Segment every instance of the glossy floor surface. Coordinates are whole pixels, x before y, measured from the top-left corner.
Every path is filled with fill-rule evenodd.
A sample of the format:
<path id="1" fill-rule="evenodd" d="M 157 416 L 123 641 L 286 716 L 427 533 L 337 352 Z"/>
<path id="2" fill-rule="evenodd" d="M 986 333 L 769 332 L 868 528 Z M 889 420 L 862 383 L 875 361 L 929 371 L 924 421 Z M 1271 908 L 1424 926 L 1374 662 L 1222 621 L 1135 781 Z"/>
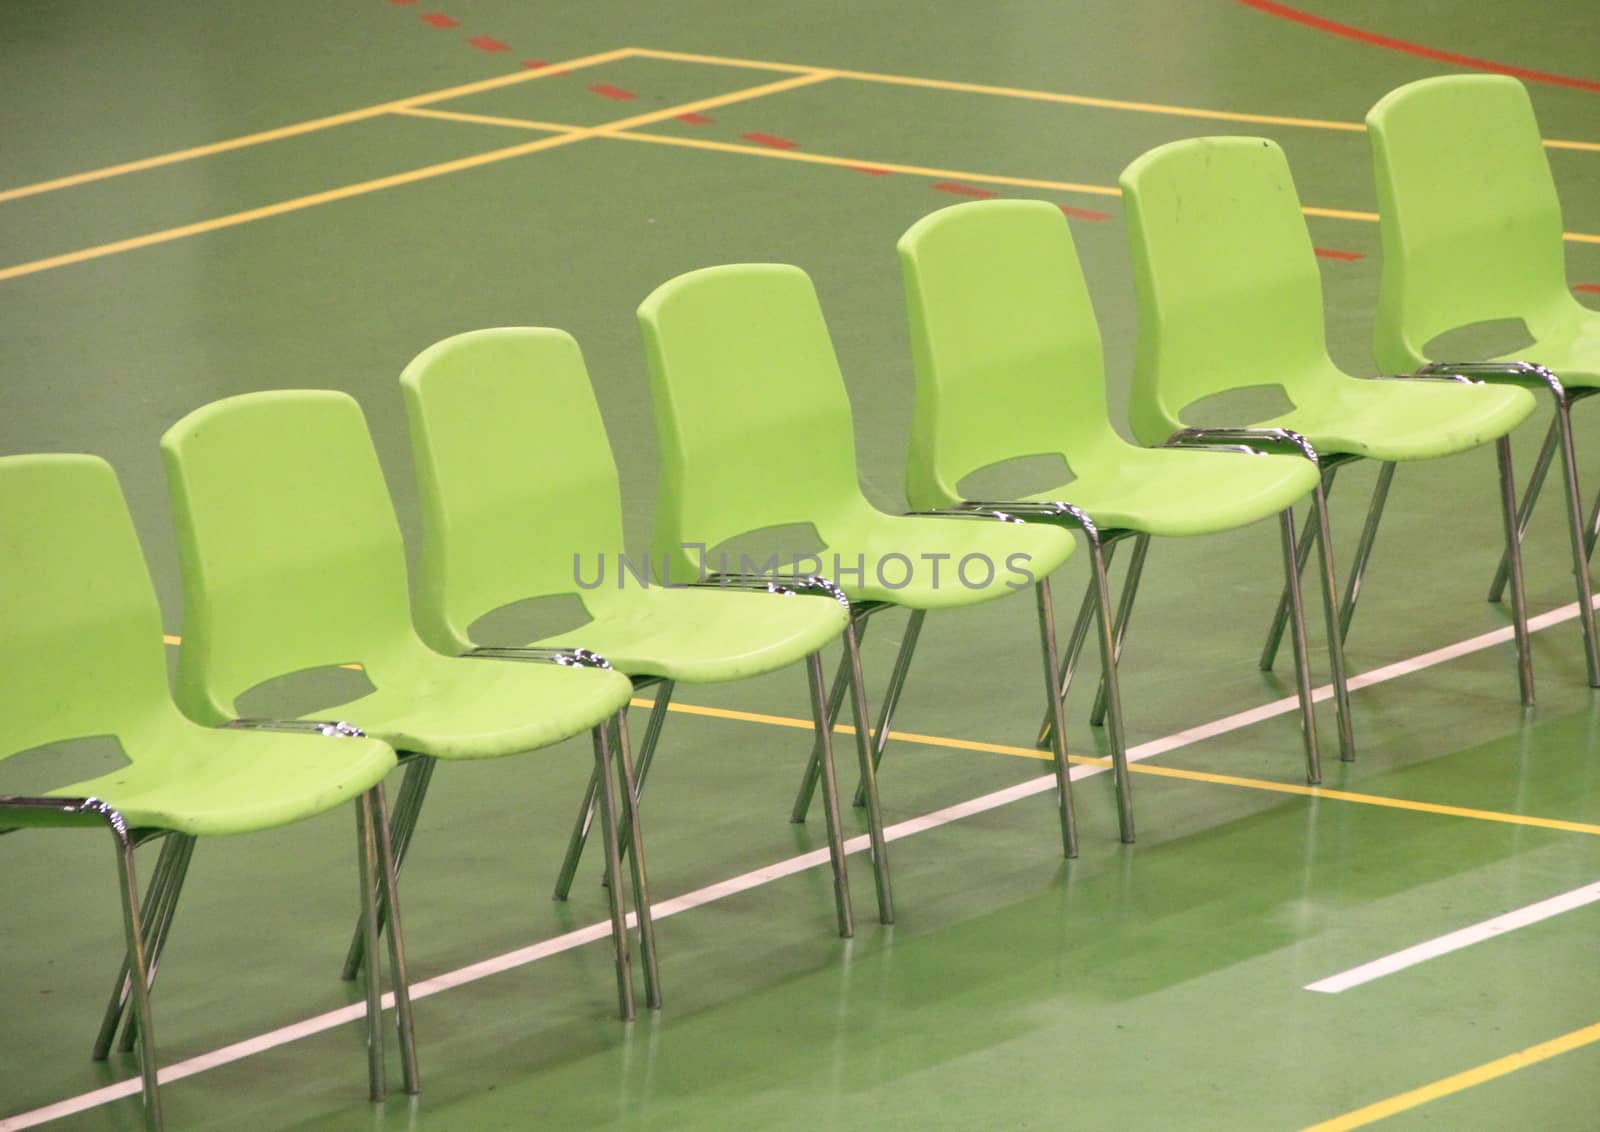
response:
<path id="1" fill-rule="evenodd" d="M 1155 548 L 1123 660 L 1123 700 L 1135 756 L 1139 842 L 1121 846 L 1086 686 L 1068 701 L 1082 853 L 1063 862 L 1043 763 L 1029 747 L 1041 698 L 1031 603 L 1022 598 L 929 618 L 882 776 L 899 918 L 876 923 L 865 857 L 852 857 L 858 935 L 837 940 L 826 868 L 794 860 L 825 845 L 821 824 L 785 820 L 807 746 L 803 672 L 680 693 L 644 805 L 667 1003 L 629 1026 L 616 1022 L 596 862 L 587 859 L 569 903 L 548 896 L 589 756 L 581 744 L 439 774 L 402 882 L 425 1091 L 366 1103 L 361 1025 L 325 1017 L 360 996 L 336 977 L 357 896 L 349 815 L 200 846 L 154 996 L 171 1128 L 336 1129 L 974 1127 L 1281 1129 L 1329 1127 L 1594 1129 L 1600 1121 L 1600 706 L 1587 686 L 1559 515 L 1541 510 L 1526 545 L 1539 704 L 1519 707 L 1505 609 L 1484 602 L 1498 536 L 1493 455 L 1487 450 L 1401 471 L 1350 642 L 1359 761 L 1340 765 L 1324 709 L 1325 786 L 1303 787 L 1289 667 L 1264 675 L 1254 658 L 1279 583 L 1272 526 Z M 417 516 L 396 377 L 412 355 L 444 335 L 493 324 L 561 326 L 583 343 L 623 474 L 629 547 L 647 547 L 656 449 L 633 308 L 670 275 L 722 261 L 792 261 L 817 280 L 854 404 L 864 490 L 882 507 L 899 509 L 912 380 L 894 241 L 920 215 L 967 196 L 1036 196 L 1067 205 L 1106 336 L 1113 410 L 1124 406 L 1135 323 L 1116 175 L 1148 146 L 1203 132 L 1274 136 L 1292 160 L 1324 271 L 1334 354 L 1366 374 L 1378 249 L 1362 115 L 1398 83 L 1493 62 L 1527 71 L 1565 206 L 1570 279 L 1591 305 L 1600 279 L 1600 17 L 1586 0 L 1536 6 L 1319 0 L 1311 12 L 1229 0 L 790 5 L 694 0 L 668 6 L 354 0 L 350 3 L 15 0 L 0 9 L 0 452 L 85 451 L 107 455 L 123 477 L 173 635 L 181 633 L 176 560 L 156 444 L 167 425 L 206 400 L 259 388 L 347 389 L 367 410 L 408 536 Z M 139 1113 L 131 1057 L 87 1058 L 121 933 L 110 853 L 98 837 L 28 832 L 0 839 L 0 1128 L 131 1129 Z M 69 782 L 116 757 L 95 743 L 0 763 L 0 793 Z M 1335 492 L 1336 541 L 1353 547 L 1373 469 L 1353 468 Z M 872 694 L 880 693 L 904 621 L 885 614 L 865 643 Z M 1600 487 L 1593 408 L 1579 408 L 1582 482 Z M 1080 554 L 1057 584 L 1064 618 L 1088 573 Z M 1525 471 L 1548 415 L 1545 407 L 1514 438 Z"/>

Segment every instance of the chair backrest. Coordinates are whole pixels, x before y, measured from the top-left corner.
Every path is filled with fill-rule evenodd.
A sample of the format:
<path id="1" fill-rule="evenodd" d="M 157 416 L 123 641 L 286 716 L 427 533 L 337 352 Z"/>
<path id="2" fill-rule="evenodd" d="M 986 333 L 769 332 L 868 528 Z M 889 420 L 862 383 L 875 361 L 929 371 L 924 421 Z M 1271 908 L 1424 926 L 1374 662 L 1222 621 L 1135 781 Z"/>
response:
<path id="1" fill-rule="evenodd" d="M 1016 457 L 1054 454 L 1086 464 L 1119 444 L 1106 410 L 1102 342 L 1066 218 L 1058 207 L 1042 201 L 993 200 L 951 205 L 919 220 L 898 241 L 916 372 L 916 396 L 907 477 L 909 501 L 916 507 L 944 506 L 959 501 L 959 481 L 975 471 Z"/>
<path id="2" fill-rule="evenodd" d="M 138 734 L 178 719 L 168 688 L 160 609 L 116 475 L 105 461 L 93 456 L 52 454 L 0 457 L 0 672 L 0 757 L 56 741 L 104 735 L 118 736 L 130 758 L 139 753 Z"/>
<path id="3" fill-rule="evenodd" d="M 1413 82 L 1388 93 L 1366 116 L 1375 172 L 1383 258 L 1375 343 L 1380 366 L 1407 371 L 1428 360 L 1423 351 L 1430 340 L 1447 330 L 1483 321 L 1520 318 L 1537 338 L 1580 311 L 1566 284 L 1561 209 L 1531 101 L 1523 84 L 1509 75 L 1456 75 Z"/>
<path id="4" fill-rule="evenodd" d="M 570 335 L 555 329 L 498 328 L 457 335 L 429 347 L 405 368 L 401 381 L 408 417 L 423 520 L 417 623 L 433 647 L 454 652 L 470 645 L 467 629 L 481 616 L 522 599 L 575 592 L 575 555 L 588 564 L 624 553 L 618 474 L 579 346 Z M 618 593 L 613 586 L 582 594 L 588 604 Z"/>
<path id="5" fill-rule="evenodd" d="M 1318 380 L 1335 371 L 1327 352 L 1319 270 L 1286 158 L 1277 143 L 1261 138 L 1211 137 L 1168 143 L 1139 156 L 1121 175 L 1138 309 L 1135 373 L 1129 418 L 1140 442 L 1155 445 L 1182 426 L 1181 411 L 1198 400 L 1241 386 L 1277 384 L 1297 406 L 1318 399 Z"/>
<path id="6" fill-rule="evenodd" d="M 639 308 L 662 453 L 654 546 L 683 574 L 692 575 L 699 556 L 679 549 L 684 542 L 714 546 L 746 531 L 811 522 L 821 535 L 871 510 L 859 488 L 849 400 L 813 285 L 805 272 L 794 266 L 754 264 L 706 268 L 682 275 L 658 287 Z"/>
<path id="7" fill-rule="evenodd" d="M 385 666 L 422 647 L 412 628 L 402 536 L 362 412 L 355 401 L 344 393 L 325 391 L 273 391 L 230 397 L 195 410 L 171 427 L 162 439 L 185 585 L 185 617 L 178 675 L 179 701 L 190 715 L 208 723 L 231 717 L 237 696 L 264 681 L 294 672 L 352 662 L 363 664 L 374 685 L 382 685 Z"/>

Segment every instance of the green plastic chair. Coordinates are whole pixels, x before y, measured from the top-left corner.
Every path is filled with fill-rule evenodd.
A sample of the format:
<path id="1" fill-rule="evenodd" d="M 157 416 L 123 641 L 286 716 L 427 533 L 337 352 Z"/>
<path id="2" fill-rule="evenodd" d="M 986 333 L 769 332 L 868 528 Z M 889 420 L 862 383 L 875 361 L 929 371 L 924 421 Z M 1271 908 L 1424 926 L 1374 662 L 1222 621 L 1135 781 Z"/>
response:
<path id="1" fill-rule="evenodd" d="M 1064 698 L 1093 613 L 1097 608 L 1103 680 L 1091 722 L 1101 723 L 1109 701 L 1112 747 L 1124 748 L 1115 666 L 1151 538 L 1211 534 L 1278 516 L 1291 606 L 1307 780 L 1320 783 L 1321 773 L 1297 566 L 1293 505 L 1312 497 L 1326 536 L 1319 469 L 1314 453 L 1288 436 L 1226 435 L 1229 450 L 1134 446 L 1115 432 L 1107 412 L 1101 337 L 1066 217 L 1057 206 L 1042 201 L 994 200 L 951 205 L 919 220 L 899 240 L 917 383 L 907 478 L 909 499 L 916 507 L 950 507 L 969 501 L 960 484 L 978 471 L 1025 457 L 1058 455 L 1075 478 L 1014 501 L 980 500 L 981 506 L 1081 528 L 1091 548 L 1093 575 L 1065 654 L 1059 690 Z M 1322 541 L 1323 590 L 1343 757 L 1353 757 L 1328 542 Z M 1121 539 L 1134 539 L 1122 600 L 1113 626 L 1106 565 Z M 1181 436 L 1181 444 L 1225 443 L 1196 430 Z"/>
<path id="2" fill-rule="evenodd" d="M 121 1049 L 139 1047 L 146 1125 L 162 1125 L 150 990 L 196 839 L 278 828 L 353 801 L 358 816 L 363 929 L 375 946 L 379 889 L 395 916 L 388 940 L 406 1092 L 416 1093 L 419 1081 L 382 781 L 397 761 L 390 747 L 342 724 L 294 727 L 344 737 L 209 729 L 187 720 L 175 706 L 168 689 L 160 610 L 115 473 L 102 459 L 77 455 L 26 455 L 0 458 L 0 666 L 0 758 L 79 738 L 109 736 L 117 741 L 128 762 L 110 773 L 29 795 L 0 795 L 0 833 L 30 827 L 108 829 L 116 849 L 127 953 L 92 1055 L 105 1060 L 130 998 L 133 1006 Z M 379 976 L 370 970 L 366 977 L 370 1093 L 375 1101 L 386 1094 Z M 158 841 L 163 846 L 141 905 L 134 849 Z"/>
<path id="3" fill-rule="evenodd" d="M 1069 770 L 1054 679 L 1058 661 L 1049 576 L 1075 549 L 1070 533 L 980 514 L 899 516 L 882 513 L 866 500 L 858 483 L 849 400 L 814 288 L 805 273 L 793 265 L 749 264 L 706 268 L 680 276 L 658 287 L 639 308 L 661 449 L 655 537 L 658 554 L 677 581 L 695 580 L 729 540 L 789 525 L 810 524 L 823 544 L 811 557 L 848 595 L 858 637 L 871 616 L 889 607 L 907 607 L 910 617 L 880 711 L 856 800 L 865 804 L 875 846 L 882 837 L 875 776 L 923 619 L 933 609 L 969 606 L 1030 587 L 1035 589 L 1044 661 L 1045 687 L 1054 725 L 1052 745 L 1063 851 L 1070 858 L 1077 852 Z M 818 760 L 813 757 L 796 798 L 793 820 L 803 820 L 815 785 Z M 829 696 L 828 723 L 836 719 L 851 658 L 847 654 Z M 1118 765 L 1119 796 L 1126 802 L 1126 766 Z"/>
<path id="4" fill-rule="evenodd" d="M 634 997 L 610 777 L 614 740 L 623 820 L 633 844 L 633 884 L 648 1005 L 660 1005 L 654 944 L 626 730 L 621 717 L 631 695 L 631 683 L 602 659 L 582 650 L 499 650 L 534 664 L 444 656 L 426 647 L 413 628 L 402 538 L 364 416 L 352 397 L 332 391 L 272 391 L 232 397 L 197 409 L 170 428 L 162 441 L 185 584 L 185 627 L 177 674 L 178 701 L 192 717 L 212 724 L 233 719 L 240 694 L 284 674 L 359 663 L 374 690 L 334 709 L 393 746 L 408 768 L 395 809 L 393 837 L 397 865 L 404 860 L 434 768 L 439 761 L 466 761 L 534 751 L 590 731 L 608 847 L 607 872 L 620 1013 L 633 1017 Z M 358 935 L 345 965 L 345 978 L 359 969 L 367 945 Z"/>
<path id="5" fill-rule="evenodd" d="M 1580 305 L 1567 285 L 1560 204 L 1528 92 L 1516 78 L 1497 75 L 1458 75 L 1412 82 L 1386 95 L 1366 118 L 1375 167 L 1383 257 L 1375 338 L 1379 366 L 1479 374 L 1526 382 L 1553 395 L 1554 414 L 1519 510 L 1518 535 L 1521 539 L 1558 444 L 1589 685 L 1600 687 L 1600 659 L 1588 566 L 1600 521 L 1600 496 L 1585 523 L 1579 491 L 1570 415 L 1572 404 L 1600 391 L 1600 313 Z M 1503 319 L 1520 320 L 1532 341 L 1509 356 L 1465 362 L 1436 360 L 1428 347 L 1440 334 L 1475 323 Z M 1500 601 L 1510 566 L 1504 557 L 1490 588 L 1490 601 Z"/>
<path id="6" fill-rule="evenodd" d="M 1346 636 L 1396 463 L 1447 456 L 1494 441 L 1498 456 L 1507 543 L 1513 568 L 1513 610 L 1521 701 L 1533 703 L 1533 679 L 1515 528 L 1511 454 L 1507 435 L 1535 406 L 1528 390 L 1450 378 L 1361 381 L 1338 370 L 1327 353 L 1319 272 L 1287 161 L 1277 143 L 1261 138 L 1219 137 L 1168 143 L 1137 158 L 1120 176 L 1131 246 L 1139 321 L 1131 417 L 1137 439 L 1155 445 L 1183 427 L 1182 413 L 1199 400 L 1245 386 L 1278 386 L 1293 408 L 1253 425 L 1291 430 L 1309 439 L 1322 459 L 1325 492 L 1339 467 L 1361 457 L 1383 463 L 1340 607 L 1339 636 Z M 1260 663 L 1270 668 L 1284 618 L 1282 602 Z M 1303 560 L 1316 533 L 1308 530 L 1299 543 Z"/>
<path id="7" fill-rule="evenodd" d="M 499 328 L 457 335 L 428 348 L 407 367 L 401 378 L 418 478 L 423 527 L 417 620 L 425 639 L 437 650 L 454 654 L 472 649 L 471 626 L 497 609 L 531 598 L 578 593 L 591 620 L 578 630 L 532 642 L 537 647 L 591 647 L 632 679 L 635 691 L 656 687 L 654 703 L 638 756 L 637 779 L 642 789 L 676 685 L 729 682 L 804 661 L 809 671 L 817 745 L 821 753 L 839 932 L 848 938 L 854 930 L 831 741 L 822 713 L 824 690 L 820 649 L 842 638 L 854 650 L 848 604 L 841 595 L 797 596 L 803 582 L 769 583 L 782 594 L 710 587 L 668 588 L 638 580 L 625 562 L 618 474 L 579 345 L 570 335 L 555 329 Z M 593 819 L 596 781 L 590 781 L 556 886 L 556 898 L 566 898 Z M 881 919 L 892 923 L 892 903 L 885 861 L 879 857 L 878 892 Z M 866 736 L 858 745 L 866 759 Z"/>

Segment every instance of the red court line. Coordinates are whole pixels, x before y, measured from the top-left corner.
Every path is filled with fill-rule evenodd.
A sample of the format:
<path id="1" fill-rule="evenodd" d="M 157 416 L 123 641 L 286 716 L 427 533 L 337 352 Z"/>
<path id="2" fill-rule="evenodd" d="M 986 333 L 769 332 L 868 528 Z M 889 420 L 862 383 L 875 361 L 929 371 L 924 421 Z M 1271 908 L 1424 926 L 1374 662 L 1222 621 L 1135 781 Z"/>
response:
<path id="1" fill-rule="evenodd" d="M 845 167 L 861 173 L 876 176 L 884 176 L 888 175 L 893 171 L 885 169 L 867 166 L 857 165 L 850 165 Z"/>
<path id="2" fill-rule="evenodd" d="M 696 113 L 687 113 L 676 116 L 678 121 L 693 125 L 706 125 L 711 124 L 715 121 L 707 115 Z"/>
<path id="3" fill-rule="evenodd" d="M 524 69 L 542 69 L 549 66 L 549 61 L 542 59 L 531 59 L 525 61 L 520 65 Z"/>
<path id="4" fill-rule="evenodd" d="M 446 29 L 458 26 L 458 21 L 442 13 L 433 12 L 424 14 L 421 19 L 435 28 Z"/>
<path id="5" fill-rule="evenodd" d="M 932 190 L 981 199 L 993 198 L 1000 195 L 993 191 L 954 182 L 938 182 L 931 186 Z"/>
<path id="6" fill-rule="evenodd" d="M 1345 250 L 1320 247 L 1314 247 L 1314 252 L 1317 257 L 1330 259 L 1352 261 L 1361 260 L 1365 256 L 1361 253 Z"/>
<path id="7" fill-rule="evenodd" d="M 635 92 L 609 84 L 593 84 L 588 88 L 590 92 L 616 101 L 628 101 L 637 98 Z"/>
<path id="8" fill-rule="evenodd" d="M 1428 59 L 1475 69 L 1514 76 L 1524 80 L 1600 92 L 1600 82 L 1528 69 L 1440 50 L 1382 35 L 1313 15 L 1270 0 L 1237 0 L 1242 4 L 1270 15 L 1369 45 L 1402 52 Z"/>
<path id="9" fill-rule="evenodd" d="M 1600 283 L 1582 283 L 1574 286 L 1575 291 L 1587 293 L 1600 293 Z"/>
<path id="10" fill-rule="evenodd" d="M 503 42 L 488 36 L 476 36 L 466 40 L 470 45 L 487 52 L 503 52 L 509 50 L 509 45 Z"/>
<path id="11" fill-rule="evenodd" d="M 757 144 L 773 148 L 788 150 L 799 148 L 799 143 L 790 139 L 775 135 L 757 132 L 749 132 L 741 135 L 742 139 Z"/>
<path id="12" fill-rule="evenodd" d="M 1067 217 L 1088 221 L 1104 221 L 1111 219 L 1111 214 L 1101 211 L 1084 209 L 1058 203 L 1058 207 Z"/>

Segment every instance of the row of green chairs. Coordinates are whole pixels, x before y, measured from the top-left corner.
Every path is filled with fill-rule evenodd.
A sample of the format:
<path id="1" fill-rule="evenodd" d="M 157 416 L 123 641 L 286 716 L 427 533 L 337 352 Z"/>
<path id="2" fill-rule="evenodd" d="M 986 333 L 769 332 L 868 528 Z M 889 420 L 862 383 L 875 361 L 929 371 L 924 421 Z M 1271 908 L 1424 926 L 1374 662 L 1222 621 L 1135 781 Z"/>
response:
<path id="1" fill-rule="evenodd" d="M 1062 851 L 1078 852 L 1061 706 L 1092 625 L 1101 657 L 1101 684 L 1091 720 L 1107 723 L 1123 840 L 1135 833 L 1116 663 L 1151 539 L 1215 533 L 1276 517 L 1286 580 L 1264 667 L 1286 623 L 1292 630 L 1307 780 L 1321 777 L 1299 573 L 1316 546 L 1342 758 L 1354 757 L 1342 647 L 1394 464 L 1497 444 L 1522 700 L 1533 699 L 1518 541 L 1557 442 L 1562 445 L 1582 608 L 1595 519 L 1582 529 L 1567 404 L 1594 387 L 1595 319 L 1565 293 L 1553 191 L 1540 195 L 1517 243 L 1469 257 L 1471 176 L 1451 175 L 1448 209 L 1402 203 L 1452 152 L 1411 160 L 1458 116 L 1513 134 L 1527 96 L 1513 79 L 1478 77 L 1416 83 L 1383 100 L 1369 120 L 1380 172 L 1385 260 L 1378 340 L 1421 344 L 1459 322 L 1523 316 L 1546 363 L 1425 366 L 1419 381 L 1355 381 L 1327 358 L 1317 266 L 1283 153 L 1263 139 L 1195 138 L 1146 153 L 1123 174 L 1140 316 L 1130 445 L 1107 414 L 1100 336 L 1064 214 L 1041 201 L 982 201 L 947 208 L 915 224 L 899 242 L 918 384 L 904 516 L 875 509 L 859 489 L 848 398 L 814 288 L 798 267 L 744 264 L 696 271 L 662 285 L 639 309 L 662 444 L 654 557 L 669 575 L 650 585 L 581 585 L 576 563 L 623 547 L 618 477 L 578 345 L 561 331 L 513 328 L 464 333 L 424 351 L 401 377 L 425 521 L 416 609 L 412 609 L 398 524 L 359 405 L 341 393 L 285 390 L 230 398 L 190 413 L 163 438 L 184 575 L 184 629 L 175 706 L 166 686 L 155 597 L 112 470 L 94 457 L 0 458 L 0 651 L 18 678 L 0 689 L 0 751 L 10 754 L 76 736 L 112 735 L 129 760 L 122 770 L 34 797 L 0 797 L 0 827 L 95 824 L 114 833 L 128 947 L 94 1052 L 105 1057 L 131 1001 L 122 1048 L 139 1042 L 148 1121 L 161 1123 L 148 992 L 197 837 L 276 827 L 356 801 L 362 918 L 344 968 L 348 979 L 367 969 L 370 1093 L 385 1091 L 379 979 L 370 962 L 386 926 L 406 1088 L 419 1085 L 395 886 L 436 764 L 540 750 L 589 731 L 595 766 L 555 887 L 567 895 L 596 810 L 601 818 L 621 1014 L 635 1009 L 623 884 L 631 886 L 648 1004 L 661 1004 L 638 803 L 676 685 L 734 680 L 804 663 L 815 736 L 792 815 L 801 821 L 822 784 L 839 934 L 854 930 L 831 734 L 849 693 L 880 921 L 895 918 L 876 776 L 925 614 L 1034 589 Z M 305 721 L 239 719 L 242 695 L 287 673 L 358 664 L 373 690 Z M 1363 456 L 1385 464 L 1343 600 L 1337 602 L 1325 500 L 1338 468 Z M 581 628 L 511 648 L 478 645 L 474 626 L 506 605 L 575 589 L 591 620 Z M 725 549 L 799 526 L 814 530 L 815 575 L 707 568 Z M 1239 386 L 1279 385 L 1294 409 L 1224 430 L 1184 427 L 1192 404 Z M 1558 416 L 1518 516 L 1506 436 L 1534 407 L 1530 383 L 1556 393 Z M 870 723 L 858 645 L 872 617 L 902 606 L 910 615 L 875 723 Z M 971 476 L 1024 456 L 1059 457 L 1072 478 L 1018 500 L 968 499 Z M 1084 533 L 1093 575 L 1065 649 L 1057 646 L 1050 577 L 1075 551 L 1072 529 Z M 1507 183 L 1547 184 L 1542 149 L 1521 147 L 1516 176 L 1489 159 L 1491 214 L 1520 216 Z M 655 689 L 636 766 L 625 715 L 634 692 Z M 1532 313 L 1515 308 L 1505 277 L 1561 286 Z M 163 841 L 142 902 L 133 875 L 133 847 Z M 1122 539 L 1134 544 L 1116 611 L 1106 571 Z M 381 780 L 399 764 L 406 769 L 391 823 Z M 843 655 L 829 688 L 821 652 L 838 641 Z M 1309 500 L 1311 524 L 1297 536 L 1292 508 Z M 1594 683 L 1592 617 L 1584 621 Z"/>

